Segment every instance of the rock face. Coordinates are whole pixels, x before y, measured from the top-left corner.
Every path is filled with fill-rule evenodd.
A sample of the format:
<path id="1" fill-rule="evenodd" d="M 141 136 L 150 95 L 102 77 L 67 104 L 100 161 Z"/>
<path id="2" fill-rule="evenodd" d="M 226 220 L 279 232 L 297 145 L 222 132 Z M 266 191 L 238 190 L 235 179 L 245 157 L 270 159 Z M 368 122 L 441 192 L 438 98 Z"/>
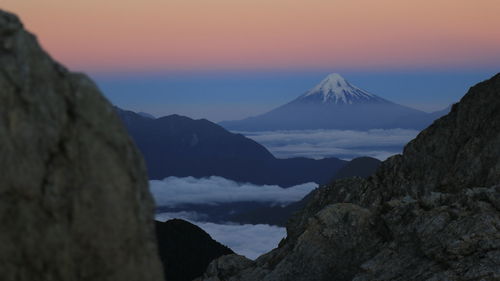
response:
<path id="1" fill-rule="evenodd" d="M 164 265 L 164 271 L 166 279 L 170 281 L 190 281 L 202 274 L 212 260 L 224 255 L 235 254 L 232 250 L 216 241 L 211 238 L 209 234 L 197 226 L 186 221 L 178 219 L 175 219 L 164 222 L 155 221 L 155 226 L 161 260 Z"/>
<path id="2" fill-rule="evenodd" d="M 0 174 L 0 276 L 3 281 L 18 280 L 107 280 L 163 280 L 153 230 L 153 203 L 147 188 L 147 178 L 142 160 L 134 147 L 110 104 L 104 99 L 95 85 L 84 75 L 70 72 L 54 61 L 41 49 L 34 36 L 23 29 L 21 22 L 12 14 L 0 11 L 0 166 L 2 170 Z"/>
<path id="3" fill-rule="evenodd" d="M 234 254 L 214 261 L 208 268 L 202 279 L 212 280 L 353 280 L 358 281 L 381 280 L 500 280 L 500 73 L 489 80 L 472 87 L 459 103 L 454 105 L 450 113 L 435 122 L 406 146 L 402 155 L 393 157 L 384 162 L 374 175 L 367 179 L 344 179 L 318 189 L 312 193 L 306 207 L 287 223 L 288 236 L 278 248 L 252 262 Z"/>

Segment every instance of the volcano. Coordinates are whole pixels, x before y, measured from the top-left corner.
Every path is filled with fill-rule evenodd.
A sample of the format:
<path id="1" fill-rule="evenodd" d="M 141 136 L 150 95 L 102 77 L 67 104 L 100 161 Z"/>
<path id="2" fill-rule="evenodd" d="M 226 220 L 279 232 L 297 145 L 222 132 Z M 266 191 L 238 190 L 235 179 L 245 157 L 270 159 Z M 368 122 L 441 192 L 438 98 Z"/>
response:
<path id="1" fill-rule="evenodd" d="M 337 73 L 332 73 L 315 86 L 294 100 L 268 112 L 257 116 L 235 121 L 224 121 L 219 124 L 229 130 L 238 131 L 257 131 L 290 130 L 328 129 L 355 130 L 384 129 L 402 128 L 407 129 L 422 129 L 429 125 L 434 119 L 430 114 L 392 102 L 353 85 Z"/>

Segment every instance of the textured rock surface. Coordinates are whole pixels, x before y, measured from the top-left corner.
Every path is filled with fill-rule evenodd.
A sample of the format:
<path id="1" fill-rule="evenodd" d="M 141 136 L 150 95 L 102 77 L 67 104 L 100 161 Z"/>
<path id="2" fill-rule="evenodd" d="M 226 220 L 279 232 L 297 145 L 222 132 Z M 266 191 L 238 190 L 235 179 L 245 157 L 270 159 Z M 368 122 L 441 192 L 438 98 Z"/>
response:
<path id="1" fill-rule="evenodd" d="M 16 280 L 163 280 L 154 238 L 152 214 L 153 205 L 147 186 L 147 179 L 142 161 L 125 132 L 113 109 L 96 87 L 86 76 L 70 72 L 54 61 L 41 49 L 34 36 L 26 31 L 16 16 L 0 11 L 0 166 L 2 170 L 0 174 L 0 276 L 3 281 Z"/>
<path id="2" fill-rule="evenodd" d="M 287 237 L 278 248 L 260 257 L 255 261 L 249 261 L 237 256 L 227 256 L 214 261 L 203 276 L 203 280 L 335 280 L 339 281 L 348 280 L 364 281 L 371 280 L 500 280 L 500 73 L 489 80 L 472 87 L 459 103 L 454 106 L 448 115 L 438 120 L 407 145 L 402 155 L 393 157 L 384 162 L 375 174 L 367 179 L 352 179 L 340 180 L 318 189 L 309 195 L 310 199 L 305 208 L 287 223 Z"/>

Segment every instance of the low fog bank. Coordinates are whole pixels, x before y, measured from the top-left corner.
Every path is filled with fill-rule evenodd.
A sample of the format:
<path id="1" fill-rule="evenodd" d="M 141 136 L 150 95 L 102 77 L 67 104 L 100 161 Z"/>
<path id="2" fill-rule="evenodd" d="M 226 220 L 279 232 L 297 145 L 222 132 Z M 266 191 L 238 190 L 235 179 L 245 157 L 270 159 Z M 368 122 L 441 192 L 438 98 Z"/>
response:
<path id="1" fill-rule="evenodd" d="M 247 183 L 240 183 L 220 177 L 213 176 L 199 179 L 191 177 L 180 178 L 176 177 L 169 177 L 163 180 L 150 180 L 150 188 L 157 205 L 156 220 L 163 221 L 175 218 L 184 219 L 200 227 L 212 236 L 212 238 L 229 247 L 238 254 L 254 259 L 276 247 L 281 240 L 286 236 L 286 229 L 282 227 L 260 224 L 255 225 L 247 224 L 243 225 L 217 220 L 217 212 L 224 212 L 226 216 L 244 210 L 254 204 L 283 205 L 298 201 L 319 185 L 315 183 L 307 183 L 288 188 L 284 188 L 274 185 L 266 185 L 260 186 Z"/>
<path id="2" fill-rule="evenodd" d="M 404 145 L 417 136 L 419 132 L 418 130 L 400 129 L 374 129 L 366 131 L 340 130 L 302 130 L 280 131 L 246 132 L 238 132 L 258 142 L 263 145 L 279 158 L 304 157 L 319 159 L 327 157 L 336 157 L 347 160 L 363 156 L 368 156 L 383 160 L 395 154 L 401 153 Z"/>
<path id="3" fill-rule="evenodd" d="M 263 254 L 277 247 L 279 243 L 286 235 L 286 228 L 260 224 L 256 225 L 246 224 L 242 225 L 234 224 L 219 224 L 207 222 L 199 222 L 200 215 L 194 212 L 178 212 L 176 213 L 160 213 L 156 214 L 156 220 L 161 221 L 166 221 L 170 219 L 177 218 L 184 219 L 198 226 L 208 233 L 215 240 L 231 248 L 235 253 L 248 257 L 246 258 L 254 259 Z"/>
<path id="4" fill-rule="evenodd" d="M 215 204 L 237 202 L 268 202 L 272 203 L 285 204 L 297 201 L 301 199 L 318 186 L 316 183 L 307 183 L 285 188 L 275 185 L 263 185 L 261 186 L 248 183 L 240 183 L 217 176 L 199 179 L 192 177 L 186 177 L 182 178 L 176 177 L 169 177 L 162 180 L 150 180 L 150 188 L 158 207 L 166 206 L 173 207 L 183 204 Z"/>

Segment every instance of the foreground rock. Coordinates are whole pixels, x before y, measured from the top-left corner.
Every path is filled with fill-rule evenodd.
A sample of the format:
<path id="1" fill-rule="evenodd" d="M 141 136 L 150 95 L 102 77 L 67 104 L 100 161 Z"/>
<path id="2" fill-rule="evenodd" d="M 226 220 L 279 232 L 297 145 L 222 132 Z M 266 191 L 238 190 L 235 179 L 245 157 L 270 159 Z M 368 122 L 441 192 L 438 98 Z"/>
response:
<path id="1" fill-rule="evenodd" d="M 500 74 L 471 88 L 461 101 L 453 107 L 450 113 L 437 121 L 406 146 L 403 155 L 393 157 L 384 162 L 375 174 L 367 179 L 346 179 L 318 189 L 312 193 L 306 207 L 289 221 L 287 227 L 288 237 L 278 248 L 254 261 L 233 255 L 223 257 L 211 263 L 202 279 L 207 280 L 334 280 L 338 281 L 349 280 L 363 281 L 374 280 L 500 280 L 500 80 Z"/>
<path id="2" fill-rule="evenodd" d="M 62 66 L 55 62 L 41 49 L 34 36 L 25 31 L 18 18 L 11 14 L 0 11 L 0 166 L 2 170 L 0 174 L 0 276 L 3 281 L 69 280 L 162 280 L 163 278 L 154 240 L 152 215 L 153 205 L 147 186 L 147 178 L 141 159 L 122 127 L 112 107 L 102 96 L 96 86 L 84 75 L 69 72 Z"/>

